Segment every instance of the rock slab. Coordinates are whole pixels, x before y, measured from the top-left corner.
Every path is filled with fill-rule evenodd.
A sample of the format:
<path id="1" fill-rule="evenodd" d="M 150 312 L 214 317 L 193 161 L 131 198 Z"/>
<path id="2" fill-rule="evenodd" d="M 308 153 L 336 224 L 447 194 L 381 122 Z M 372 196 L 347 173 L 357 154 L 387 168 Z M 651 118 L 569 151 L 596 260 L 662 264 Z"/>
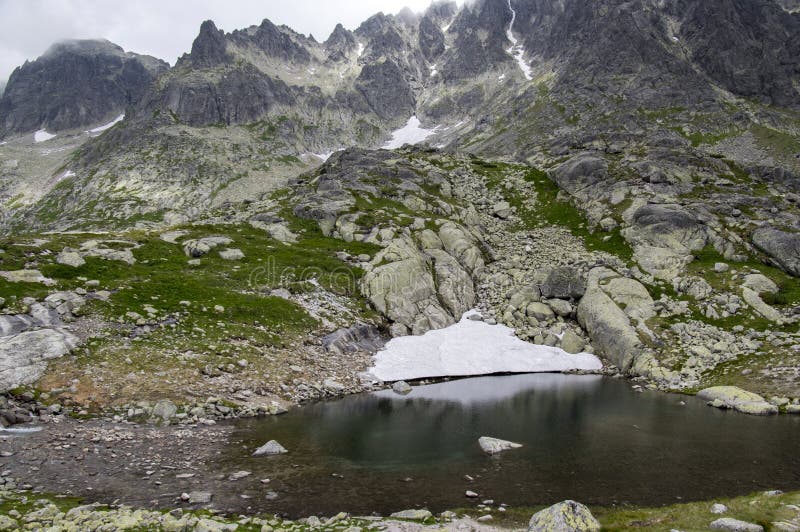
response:
<path id="1" fill-rule="evenodd" d="M 571 500 L 567 500 L 549 507 L 533 515 L 529 523 L 528 532 L 584 532 L 601 530 L 600 524 L 585 505 Z"/>

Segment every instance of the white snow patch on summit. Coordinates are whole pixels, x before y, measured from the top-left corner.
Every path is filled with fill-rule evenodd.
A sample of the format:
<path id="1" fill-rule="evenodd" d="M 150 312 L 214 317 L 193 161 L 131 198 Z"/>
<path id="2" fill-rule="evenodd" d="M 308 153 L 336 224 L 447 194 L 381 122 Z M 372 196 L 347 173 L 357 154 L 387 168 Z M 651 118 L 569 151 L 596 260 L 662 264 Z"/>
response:
<path id="1" fill-rule="evenodd" d="M 404 127 L 394 131 L 391 140 L 387 141 L 382 147 L 385 149 L 394 149 L 399 148 L 406 144 L 417 144 L 422 142 L 437 132 L 439 125 L 431 129 L 423 129 L 419 120 L 416 116 L 412 116 Z"/>
<path id="2" fill-rule="evenodd" d="M 508 7 L 512 14 L 512 18 L 506 33 L 513 46 L 506 51 L 514 57 L 527 80 L 531 80 L 533 79 L 531 67 L 524 61 L 525 50 L 513 35 L 512 29 L 516 19 L 516 12 L 512 7 L 511 0 L 508 0 Z"/>
<path id="3" fill-rule="evenodd" d="M 43 129 L 35 132 L 34 135 L 34 142 L 38 143 L 47 141 L 52 139 L 56 137 L 56 134 L 52 134 L 47 132 L 47 131 Z"/>
<path id="4" fill-rule="evenodd" d="M 109 129 L 124 119 L 125 115 L 121 114 L 112 121 L 108 123 L 87 131 L 87 133 L 100 133 Z"/>
<path id="5" fill-rule="evenodd" d="M 476 311 L 466 312 L 458 323 L 443 329 L 430 331 L 421 336 L 394 337 L 381 351 L 375 354 L 373 367 L 368 370 L 369 374 L 383 381 L 411 380 L 434 377 L 487 375 L 498 373 L 526 373 L 559 372 L 574 370 L 600 370 L 603 364 L 596 356 L 587 353 L 569 354 L 559 348 L 527 343 L 516 337 L 513 329 L 500 325 L 490 325 L 481 321 L 475 321 L 467 318 Z"/>

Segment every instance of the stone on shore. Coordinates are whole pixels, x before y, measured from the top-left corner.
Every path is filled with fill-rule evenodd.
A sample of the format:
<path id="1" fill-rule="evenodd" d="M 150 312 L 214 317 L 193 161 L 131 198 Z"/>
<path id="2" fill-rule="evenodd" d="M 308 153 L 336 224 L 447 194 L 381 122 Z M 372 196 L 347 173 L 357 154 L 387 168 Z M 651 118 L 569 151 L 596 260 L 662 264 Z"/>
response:
<path id="1" fill-rule="evenodd" d="M 419 510 L 406 510 L 398 512 L 392 513 L 389 517 L 397 519 L 420 520 L 424 520 L 432 517 L 432 513 L 430 511 L 423 509 Z"/>
<path id="2" fill-rule="evenodd" d="M 601 527 L 599 523 L 586 506 L 571 500 L 567 500 L 549 507 L 533 515 L 529 523 L 528 532 L 578 532 L 599 531 Z"/>
<path id="3" fill-rule="evenodd" d="M 726 530 L 736 532 L 763 532 L 764 528 L 759 525 L 731 518 L 721 518 L 714 521 L 710 524 L 710 528 L 716 530 Z"/>
<path id="4" fill-rule="evenodd" d="M 746 414 L 757 415 L 770 415 L 778 413 L 778 408 L 767 401 L 761 396 L 734 386 L 716 386 L 699 391 L 697 397 L 707 401 L 713 406 L 720 408 L 726 408 L 735 410 Z"/>

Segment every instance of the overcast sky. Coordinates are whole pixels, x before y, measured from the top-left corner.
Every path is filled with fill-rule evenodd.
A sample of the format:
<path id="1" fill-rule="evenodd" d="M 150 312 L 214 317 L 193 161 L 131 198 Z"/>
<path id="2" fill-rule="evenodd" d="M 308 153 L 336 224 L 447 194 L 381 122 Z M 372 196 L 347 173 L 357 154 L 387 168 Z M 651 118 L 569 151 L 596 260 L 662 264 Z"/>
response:
<path id="1" fill-rule="evenodd" d="M 70 38 L 105 38 L 122 46 L 125 50 L 152 55 L 174 64 L 176 58 L 189 50 L 203 20 L 210 19 L 227 32 L 259 23 L 266 17 L 278 24 L 285 24 L 304 34 L 312 33 L 317 40 L 325 40 L 338 22 L 353 30 L 365 19 L 377 12 L 394 13 L 407 6 L 416 11 L 422 11 L 430 4 L 430 0 L 131 0 L 0 0 L 0 85 L 6 80 L 15 67 L 40 55 L 55 41 Z"/>

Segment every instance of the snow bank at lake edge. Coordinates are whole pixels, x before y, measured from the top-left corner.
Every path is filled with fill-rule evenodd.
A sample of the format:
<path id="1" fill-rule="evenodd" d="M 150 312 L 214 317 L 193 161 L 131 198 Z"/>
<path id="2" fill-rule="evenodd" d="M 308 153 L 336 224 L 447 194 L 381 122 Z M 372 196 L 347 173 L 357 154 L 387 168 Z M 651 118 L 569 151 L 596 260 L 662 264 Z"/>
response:
<path id="1" fill-rule="evenodd" d="M 458 323 L 446 328 L 427 332 L 421 336 L 409 336 L 392 339 L 385 347 L 374 356 L 373 365 L 366 374 L 382 381 L 415 380 L 424 378 L 473 376 L 506 373 L 562 372 L 579 370 L 596 371 L 602 369 L 602 363 L 595 355 L 586 353 L 569 354 L 559 348 L 527 343 L 516 337 L 514 330 L 502 325 L 492 325 L 468 318 L 476 311 L 466 312 Z"/>

